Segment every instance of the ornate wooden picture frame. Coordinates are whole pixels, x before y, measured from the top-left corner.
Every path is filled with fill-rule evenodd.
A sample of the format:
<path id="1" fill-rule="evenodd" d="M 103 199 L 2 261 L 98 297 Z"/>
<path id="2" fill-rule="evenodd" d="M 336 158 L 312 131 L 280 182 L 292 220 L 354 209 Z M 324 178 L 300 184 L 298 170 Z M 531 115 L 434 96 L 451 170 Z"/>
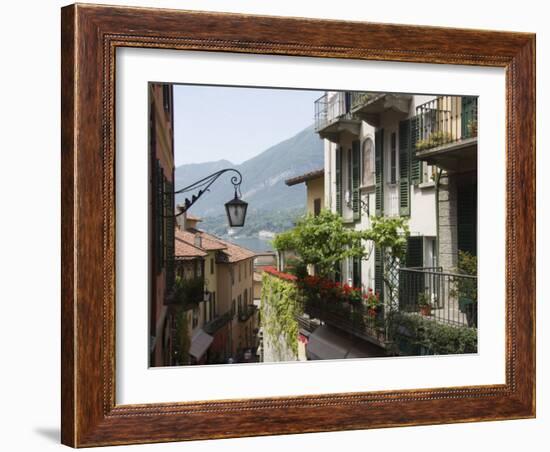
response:
<path id="1" fill-rule="evenodd" d="M 359 429 L 383 427 L 526 418 L 535 417 L 535 38 L 534 34 L 229 14 L 85 5 L 74 5 L 62 8 L 62 386 L 62 443 L 77 447 Z M 180 402 L 137 405 L 116 405 L 115 396 L 115 82 L 116 49 L 124 47 L 222 52 L 500 67 L 506 70 L 506 329 L 505 384 L 496 385 L 350 393 L 196 402 Z"/>

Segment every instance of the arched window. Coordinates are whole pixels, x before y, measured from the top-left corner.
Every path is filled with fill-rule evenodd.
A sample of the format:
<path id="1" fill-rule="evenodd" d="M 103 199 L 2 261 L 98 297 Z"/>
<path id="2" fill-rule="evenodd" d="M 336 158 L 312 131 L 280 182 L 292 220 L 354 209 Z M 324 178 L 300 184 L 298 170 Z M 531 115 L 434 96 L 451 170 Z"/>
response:
<path id="1" fill-rule="evenodd" d="M 375 176 L 374 153 L 374 143 L 371 137 L 365 139 L 363 143 L 362 162 L 362 186 L 370 186 L 375 184 Z"/>

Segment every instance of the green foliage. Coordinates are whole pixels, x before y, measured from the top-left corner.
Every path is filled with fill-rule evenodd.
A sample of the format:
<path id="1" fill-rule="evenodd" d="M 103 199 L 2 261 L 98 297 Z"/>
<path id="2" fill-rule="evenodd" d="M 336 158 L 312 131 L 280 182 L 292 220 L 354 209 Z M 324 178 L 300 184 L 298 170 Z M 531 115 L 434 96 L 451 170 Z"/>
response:
<path id="1" fill-rule="evenodd" d="M 465 278 L 457 277 L 454 281 L 451 295 L 458 297 L 460 311 L 465 314 L 469 326 L 473 326 L 477 325 L 477 279 L 473 278 Z M 472 276 L 477 276 L 477 257 L 465 251 L 459 251 L 457 273 Z"/>
<path id="2" fill-rule="evenodd" d="M 393 309 L 397 307 L 398 303 L 398 270 L 400 263 L 404 260 L 405 256 L 409 231 L 408 222 L 406 218 L 400 217 L 373 217 L 371 224 L 371 228 L 361 233 L 364 240 L 372 240 L 382 251 L 383 261 L 382 265 L 383 271 L 382 279 L 386 288 L 384 295 L 389 303 L 387 303 L 389 309 Z"/>
<path id="3" fill-rule="evenodd" d="M 417 305 L 420 307 L 425 307 L 432 306 L 429 295 L 426 292 L 422 291 L 424 292 L 419 292 L 417 298 Z"/>
<path id="4" fill-rule="evenodd" d="M 296 357 L 298 352 L 298 335 L 299 329 L 296 317 L 303 311 L 300 293 L 296 285 L 293 281 L 286 281 L 264 272 L 262 277 L 261 310 L 262 325 L 264 330 L 264 337 L 278 352 L 282 356 L 285 349 L 290 350 Z"/>
<path id="5" fill-rule="evenodd" d="M 176 276 L 174 287 L 174 300 L 181 306 L 187 309 L 191 308 L 195 306 L 204 299 L 204 282 L 203 278 L 184 278 L 180 276 Z"/>
<path id="6" fill-rule="evenodd" d="M 393 258 L 402 259 L 406 250 L 407 240 L 409 236 L 409 229 L 407 219 L 402 217 L 372 217 L 371 228 L 361 232 L 361 237 L 365 240 L 372 240 L 378 246 L 390 252 Z"/>
<path id="7" fill-rule="evenodd" d="M 458 326 L 452 326 L 428 319 L 415 313 L 393 312 L 388 319 L 389 331 L 392 339 L 397 345 L 399 354 L 418 354 L 417 350 L 420 346 L 425 354 L 433 354 L 437 355 L 452 354 L 477 353 L 477 328 Z"/>
<path id="8" fill-rule="evenodd" d="M 187 312 L 182 307 L 178 307 L 174 313 L 175 323 L 175 327 L 174 356 L 177 364 L 181 365 L 189 363 L 189 351 L 191 343 L 189 331 Z"/>
<path id="9" fill-rule="evenodd" d="M 475 276 L 477 275 L 477 257 L 468 252 L 464 251 L 459 251 L 458 258 L 458 272 L 462 274 L 470 275 Z"/>
<path id="10" fill-rule="evenodd" d="M 418 140 L 416 143 L 416 150 L 418 151 L 425 150 L 431 148 L 436 147 L 449 142 L 452 141 L 452 136 L 450 133 L 442 131 L 437 131 L 432 133 L 425 139 Z"/>
<path id="11" fill-rule="evenodd" d="M 289 273 L 295 276 L 300 279 L 304 279 L 308 274 L 307 270 L 307 266 L 301 259 L 297 258 L 287 258 L 285 265 L 285 272 Z"/>
<path id="12" fill-rule="evenodd" d="M 362 233 L 345 227 L 342 218 L 338 215 L 327 210 L 322 210 L 318 216 L 307 215 L 298 220 L 295 228 L 277 235 L 273 242 L 273 246 L 280 251 L 293 250 L 298 254 L 305 265 L 314 265 L 318 275 L 325 277 L 331 275 L 337 263 L 349 257 L 362 257 L 366 254 L 361 243 Z"/>
<path id="13" fill-rule="evenodd" d="M 477 119 L 469 119 L 466 126 L 467 137 L 473 137 L 477 136 L 477 131 L 478 127 L 477 123 Z"/>

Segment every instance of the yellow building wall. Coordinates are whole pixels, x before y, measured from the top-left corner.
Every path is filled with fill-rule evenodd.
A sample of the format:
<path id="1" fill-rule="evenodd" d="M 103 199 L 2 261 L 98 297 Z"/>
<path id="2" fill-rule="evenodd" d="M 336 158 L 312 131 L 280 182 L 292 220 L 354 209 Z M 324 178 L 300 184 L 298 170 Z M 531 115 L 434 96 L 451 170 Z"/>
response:
<path id="1" fill-rule="evenodd" d="M 235 356 L 240 349 L 251 347 L 256 344 L 251 344 L 250 338 L 251 332 L 256 327 L 255 322 L 256 314 L 244 322 L 239 321 L 238 313 L 239 305 L 239 300 L 243 308 L 247 305 L 253 304 L 253 259 L 250 258 L 231 264 L 234 274 L 234 282 L 231 287 L 231 303 L 235 300 L 235 307 L 236 311 L 232 326 L 232 339 L 233 344 L 232 351 Z M 246 300 L 245 297 L 245 290 L 246 292 Z"/>
<path id="2" fill-rule="evenodd" d="M 310 214 L 314 214 L 314 203 L 315 199 L 320 199 L 321 209 L 325 208 L 324 207 L 324 177 L 318 177 L 320 178 L 313 179 L 306 182 L 307 192 L 307 212 Z"/>

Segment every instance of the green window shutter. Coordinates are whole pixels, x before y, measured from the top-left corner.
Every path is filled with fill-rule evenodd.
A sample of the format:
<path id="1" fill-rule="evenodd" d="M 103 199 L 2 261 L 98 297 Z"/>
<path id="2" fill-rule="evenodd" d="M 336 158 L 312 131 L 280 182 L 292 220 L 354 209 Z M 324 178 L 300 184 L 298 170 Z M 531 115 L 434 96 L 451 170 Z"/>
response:
<path id="1" fill-rule="evenodd" d="M 353 260 L 353 286 L 356 287 L 361 287 L 362 276 L 361 273 L 361 258 L 359 257 L 354 257 Z"/>
<path id="2" fill-rule="evenodd" d="M 338 147 L 336 150 L 336 191 L 336 212 L 341 215 L 342 213 L 342 170 L 341 166 L 342 162 L 342 150 Z"/>
<path id="3" fill-rule="evenodd" d="M 384 194 L 383 163 L 383 142 L 384 130 L 380 129 L 375 132 L 375 215 L 379 216 L 383 215 L 384 208 L 383 203 Z"/>
<path id="4" fill-rule="evenodd" d="M 390 143 L 390 184 L 396 184 L 397 180 L 397 156 L 396 137 L 396 133 L 391 133 L 390 138 L 391 142 Z"/>
<path id="5" fill-rule="evenodd" d="M 354 220 L 359 220 L 361 217 L 360 193 L 361 161 L 360 141 L 353 141 L 352 146 L 352 198 L 353 216 Z"/>
<path id="6" fill-rule="evenodd" d="M 410 174 L 411 170 L 410 163 L 410 136 L 411 120 L 405 120 L 399 122 L 399 192 L 400 214 L 402 216 L 410 216 Z"/>
<path id="7" fill-rule="evenodd" d="M 423 256 L 423 236 L 409 236 L 407 241 L 406 260 L 406 267 L 423 267 L 424 263 Z"/>
<path id="8" fill-rule="evenodd" d="M 382 250 L 379 246 L 375 246 L 375 286 L 374 288 L 375 292 L 380 294 L 380 300 L 383 300 L 383 289 L 384 285 L 383 276 L 383 265 Z"/>
<path id="9" fill-rule="evenodd" d="M 171 194 L 174 190 L 173 182 L 166 180 L 165 183 L 165 191 L 168 192 L 164 194 L 165 206 L 165 216 L 166 230 L 165 247 L 166 277 L 166 283 L 168 288 L 173 287 L 175 280 L 174 257 L 175 229 L 174 206 L 174 198 Z"/>
<path id="10" fill-rule="evenodd" d="M 410 176 L 411 184 L 416 185 L 420 184 L 422 181 L 422 162 L 416 158 L 416 144 L 418 139 L 419 131 L 420 117 L 417 116 L 411 119 L 410 130 L 409 154 L 410 156 Z"/>
<path id="11" fill-rule="evenodd" d="M 155 266 L 157 274 L 161 272 L 163 267 L 163 225 L 164 221 L 163 196 L 164 189 L 163 184 L 163 173 L 161 165 L 160 167 L 160 162 L 157 158 L 156 163 L 154 182 L 155 182 L 155 198 L 154 202 L 155 228 L 154 234 L 155 240 Z"/>
<path id="12" fill-rule="evenodd" d="M 341 262 L 337 262 L 335 265 L 334 270 L 334 278 L 336 282 L 341 282 L 342 280 L 342 264 Z"/>
<path id="13" fill-rule="evenodd" d="M 465 96 L 461 98 L 462 117 L 461 120 L 461 135 L 462 139 L 477 136 L 477 97 L 471 96 Z"/>

